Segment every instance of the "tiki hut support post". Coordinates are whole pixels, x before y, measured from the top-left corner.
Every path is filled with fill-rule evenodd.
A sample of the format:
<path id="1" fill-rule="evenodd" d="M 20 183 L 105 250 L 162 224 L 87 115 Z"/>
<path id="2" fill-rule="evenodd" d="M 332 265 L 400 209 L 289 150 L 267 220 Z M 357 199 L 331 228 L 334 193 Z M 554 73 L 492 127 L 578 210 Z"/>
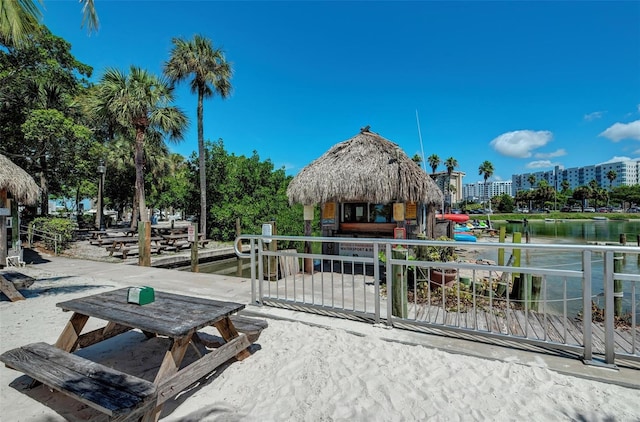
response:
<path id="1" fill-rule="evenodd" d="M 17 218 L 17 203 L 33 204 L 37 201 L 40 191 L 37 185 L 31 176 L 5 156 L 0 153 L 0 262 L 0 267 L 6 266 L 7 256 L 7 231 L 6 222 L 8 217 L 12 219 L 12 240 L 20 238 L 15 236 L 15 231 L 19 231 L 19 221 Z M 13 241 L 12 248 L 17 248 L 16 241 Z"/>

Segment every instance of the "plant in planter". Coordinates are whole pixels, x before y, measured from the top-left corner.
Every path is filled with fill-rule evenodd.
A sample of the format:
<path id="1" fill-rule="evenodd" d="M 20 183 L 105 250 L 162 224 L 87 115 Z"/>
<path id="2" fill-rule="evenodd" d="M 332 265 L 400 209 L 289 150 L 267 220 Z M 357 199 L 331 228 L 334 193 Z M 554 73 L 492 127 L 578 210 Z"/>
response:
<path id="1" fill-rule="evenodd" d="M 455 253 L 455 246 L 433 246 L 418 246 L 416 253 L 416 259 L 422 261 L 447 262 L 455 261 L 458 257 Z M 455 269 L 432 267 L 429 270 L 429 279 L 432 285 L 440 287 L 453 285 L 457 277 L 457 270 Z M 434 240 L 443 241 L 455 241 L 445 236 L 442 236 Z"/>

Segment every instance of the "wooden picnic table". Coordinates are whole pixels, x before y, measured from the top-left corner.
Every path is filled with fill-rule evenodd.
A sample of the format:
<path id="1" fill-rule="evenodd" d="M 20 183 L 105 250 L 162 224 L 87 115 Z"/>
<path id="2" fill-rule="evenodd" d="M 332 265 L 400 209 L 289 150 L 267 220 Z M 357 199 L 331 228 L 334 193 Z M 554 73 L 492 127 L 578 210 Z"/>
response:
<path id="1" fill-rule="evenodd" d="M 106 250 L 109 251 L 109 256 L 112 256 L 114 252 L 119 251 L 123 253 L 123 258 L 126 259 L 127 253 L 131 247 L 138 243 L 138 237 L 131 237 L 126 236 L 122 237 L 116 237 L 110 238 L 103 240 L 104 243 L 111 242 L 110 246 L 106 246 Z M 164 248 L 160 243 L 163 240 L 162 237 L 156 236 L 150 239 L 152 242 L 156 243 L 156 247 L 152 248 L 152 252 L 160 253 Z"/>
<path id="2" fill-rule="evenodd" d="M 188 240 L 188 233 L 179 233 L 177 234 L 166 234 L 161 236 L 164 240 L 165 244 L 172 247 L 177 246 L 177 242 L 186 241 Z M 198 242 L 202 248 L 208 243 L 208 241 L 203 234 L 199 234 L 198 238 Z"/>
<path id="3" fill-rule="evenodd" d="M 88 232 L 91 236 L 91 239 L 98 239 L 98 240 L 102 239 L 103 236 L 108 236 L 108 231 L 104 230 L 93 230 Z"/>
<path id="4" fill-rule="evenodd" d="M 0 358 L 5 364 L 103 412 L 113 419 L 126 420 L 142 416 L 145 421 L 158 419 L 164 403 L 233 357 L 241 360 L 251 355 L 247 348 L 252 343 L 244 333 L 240 334 L 234 325 L 234 318 L 239 318 L 238 325 L 242 327 L 251 318 L 231 316 L 246 306 L 241 304 L 155 291 L 155 302 L 143 305 L 127 303 L 128 288 L 116 290 L 57 303 L 57 307 L 73 313 L 54 346 L 43 343 L 35 343 L 3 353 Z M 133 329 L 140 329 L 147 337 L 166 336 L 171 340 L 153 383 L 82 358 L 72 353 L 77 349 L 87 347 Z M 218 330 L 224 342 L 213 350 L 209 350 L 210 344 L 205 345 L 197 331 L 208 326 L 213 326 Z M 83 333 L 83 329 L 90 317 L 107 322 L 106 327 Z M 180 369 L 183 358 L 190 344 L 194 347 L 198 355 L 196 360 Z M 262 324 L 249 324 L 248 330 L 260 331 L 267 326 L 262 320 Z"/>

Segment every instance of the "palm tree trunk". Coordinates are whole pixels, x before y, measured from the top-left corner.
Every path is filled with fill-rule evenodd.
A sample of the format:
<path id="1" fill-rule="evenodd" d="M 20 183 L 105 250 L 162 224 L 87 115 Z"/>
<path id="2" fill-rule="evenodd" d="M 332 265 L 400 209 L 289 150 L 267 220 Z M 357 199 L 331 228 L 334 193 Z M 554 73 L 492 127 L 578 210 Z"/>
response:
<path id="1" fill-rule="evenodd" d="M 138 200 L 137 189 L 136 187 L 133 199 L 133 203 L 131 217 L 131 221 L 130 226 L 131 230 L 137 230 L 138 222 L 139 207 Z"/>
<path id="2" fill-rule="evenodd" d="M 197 126 L 199 165 L 200 191 L 200 225 L 199 230 L 207 238 L 207 228 L 206 224 L 207 220 L 206 168 L 205 151 L 203 129 L 203 89 L 198 88 L 197 120 Z"/>
<path id="3" fill-rule="evenodd" d="M 144 177 L 143 173 L 144 163 L 144 130 L 139 127 L 136 131 L 135 156 L 135 164 L 136 178 L 135 182 L 136 196 L 138 197 L 138 201 L 140 216 L 140 221 L 149 222 L 148 214 L 146 211 L 146 205 L 144 187 Z"/>
<path id="4" fill-rule="evenodd" d="M 40 177 L 41 199 L 41 216 L 48 216 L 48 184 L 47 175 L 48 167 L 46 157 L 44 153 L 40 157 L 40 170 L 41 168 Z"/>

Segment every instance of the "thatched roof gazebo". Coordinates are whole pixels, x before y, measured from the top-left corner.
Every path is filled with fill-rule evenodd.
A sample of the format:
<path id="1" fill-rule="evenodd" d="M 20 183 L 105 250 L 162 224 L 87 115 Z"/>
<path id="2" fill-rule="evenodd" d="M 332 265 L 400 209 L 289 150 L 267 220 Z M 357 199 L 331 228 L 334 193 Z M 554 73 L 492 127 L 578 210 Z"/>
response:
<path id="1" fill-rule="evenodd" d="M 427 205 L 431 210 L 427 219 L 435 222 L 435 207 L 443 202 L 443 194 L 436 184 L 417 163 L 410 159 L 398 145 L 376 133 L 369 131 L 368 125 L 352 138 L 335 145 L 324 154 L 301 170 L 288 185 L 287 193 L 290 203 L 300 203 L 304 205 L 312 205 L 333 202 L 339 203 L 360 201 L 376 204 L 386 204 L 394 202 L 413 203 Z"/>
<path id="2" fill-rule="evenodd" d="M 6 218 L 10 216 L 14 218 L 13 230 L 12 240 L 19 240 L 17 224 L 17 202 L 25 204 L 33 204 L 38 200 L 40 188 L 29 174 L 10 160 L 5 156 L 0 153 L 0 261 L 0 267 L 4 266 L 7 255 L 7 235 Z M 11 208 L 8 205 L 8 199 L 10 193 L 13 199 Z"/>
<path id="3" fill-rule="evenodd" d="M 0 153 L 0 191 L 10 192 L 15 199 L 21 203 L 30 205 L 35 203 L 38 199 L 39 193 L 39 187 L 33 179 L 28 173 L 18 166 L 5 156 Z"/>

